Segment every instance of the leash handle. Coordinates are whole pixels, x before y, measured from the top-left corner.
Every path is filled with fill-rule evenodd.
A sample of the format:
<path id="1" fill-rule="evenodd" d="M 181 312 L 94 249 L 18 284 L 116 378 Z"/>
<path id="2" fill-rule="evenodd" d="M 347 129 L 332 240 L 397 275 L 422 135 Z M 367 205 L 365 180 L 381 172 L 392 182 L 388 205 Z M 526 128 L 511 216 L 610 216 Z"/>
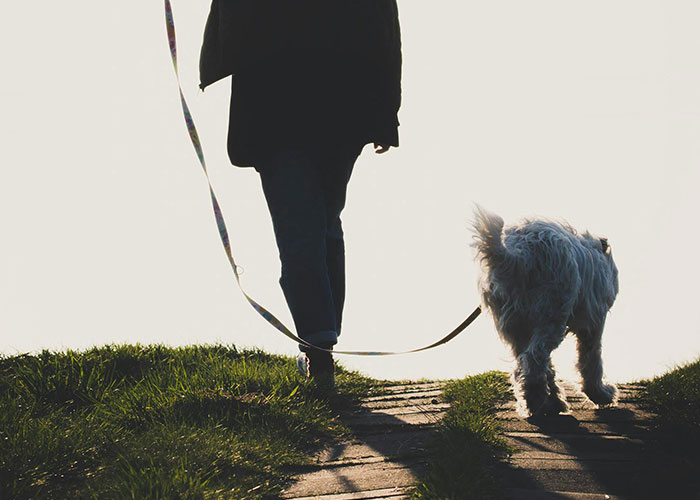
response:
<path id="1" fill-rule="evenodd" d="M 323 350 L 339 354 L 363 356 L 383 356 L 413 353 L 431 349 L 446 343 L 453 339 L 478 317 L 481 312 L 481 308 L 477 307 L 466 320 L 446 336 L 433 344 L 420 348 L 407 351 L 397 352 L 371 351 L 332 351 L 320 348 L 307 342 L 296 335 L 271 313 L 246 293 L 241 283 L 239 269 L 232 254 L 229 235 L 220 206 L 214 191 L 209 176 L 200 139 L 182 89 L 177 62 L 177 51 L 174 19 L 170 0 L 165 0 L 165 8 L 166 26 L 170 52 L 177 81 L 181 105 L 189 136 L 207 180 L 212 205 L 221 241 L 239 287 L 244 296 L 253 308 L 269 323 L 288 338 L 308 348 Z"/>

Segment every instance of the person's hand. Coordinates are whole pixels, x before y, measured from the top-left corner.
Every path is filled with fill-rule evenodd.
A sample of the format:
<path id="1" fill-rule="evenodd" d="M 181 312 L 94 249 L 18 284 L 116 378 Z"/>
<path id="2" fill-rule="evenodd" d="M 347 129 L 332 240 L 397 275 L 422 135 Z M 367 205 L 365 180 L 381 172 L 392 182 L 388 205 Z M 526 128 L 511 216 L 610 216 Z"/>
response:
<path id="1" fill-rule="evenodd" d="M 390 146 L 379 143 L 374 143 L 374 147 L 376 155 L 377 154 L 382 154 L 388 151 L 392 147 Z"/>

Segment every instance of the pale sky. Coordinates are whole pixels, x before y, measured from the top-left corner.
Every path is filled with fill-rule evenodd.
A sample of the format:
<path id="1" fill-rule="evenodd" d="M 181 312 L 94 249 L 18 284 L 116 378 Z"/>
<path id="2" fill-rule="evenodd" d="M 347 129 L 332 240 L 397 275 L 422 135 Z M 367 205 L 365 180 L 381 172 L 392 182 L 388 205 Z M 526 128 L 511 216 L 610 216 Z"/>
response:
<path id="1" fill-rule="evenodd" d="M 477 306 L 477 267 L 472 258 L 468 226 L 475 201 L 511 221 L 535 215 L 566 219 L 574 226 L 609 238 L 620 273 L 620 292 L 604 334 L 605 369 L 610 380 L 623 381 L 652 376 L 700 355 L 700 328 L 696 319 L 700 270 L 697 256 L 700 171 L 700 4 L 694 0 L 517 1 L 401 0 L 399 4 L 403 35 L 404 77 L 399 148 L 379 157 L 367 147 L 355 167 L 344 216 L 349 284 L 341 349 L 402 350 L 425 345 L 445 335 Z M 292 355 L 297 347 L 258 317 L 239 292 L 219 241 L 204 178 L 186 133 L 165 35 L 163 2 L 42 1 L 9 3 L 0 21 L 3 168 L 0 172 L 0 352 L 10 354 L 47 349 L 81 348 L 108 343 L 228 343 Z M 229 81 L 198 91 L 198 55 L 209 2 L 173 0 L 183 86 L 201 135 L 213 181 L 229 226 L 235 258 L 245 270 L 242 281 L 251 295 L 293 326 L 278 284 L 279 264 L 271 225 L 256 171 L 231 167 L 225 152 Z M 379 378 L 447 378 L 511 367 L 511 358 L 485 315 L 449 345 L 426 353 L 390 358 L 338 357 L 342 364 Z M 574 341 L 568 337 L 554 358 L 561 375 L 574 380 Z"/>

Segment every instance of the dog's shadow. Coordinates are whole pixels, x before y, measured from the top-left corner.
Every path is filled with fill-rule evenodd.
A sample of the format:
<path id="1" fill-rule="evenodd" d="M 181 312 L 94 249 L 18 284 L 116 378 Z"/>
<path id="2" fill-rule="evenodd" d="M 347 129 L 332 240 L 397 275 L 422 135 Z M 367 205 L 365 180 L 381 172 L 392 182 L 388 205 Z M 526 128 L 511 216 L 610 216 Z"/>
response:
<path id="1" fill-rule="evenodd" d="M 530 417 L 525 420 L 531 427 L 531 431 L 514 433 L 510 438 L 516 450 L 515 455 L 523 458 L 527 465 L 522 467 L 517 460 L 509 463 L 505 472 L 509 478 L 509 483 L 519 489 L 532 490 L 581 491 L 581 487 L 589 493 L 616 494 L 624 498 L 644 498 L 645 485 L 650 481 L 643 460 L 639 460 L 645 452 L 643 444 L 639 438 L 644 431 L 637 420 L 634 412 L 626 408 L 608 407 L 600 409 L 576 410 L 570 413 L 555 415 Z M 560 497 L 553 491 L 547 498 L 571 498 L 564 495 Z"/>
<path id="2" fill-rule="evenodd" d="M 565 431 L 577 432 L 581 432 L 581 426 L 579 421 L 572 413 L 562 413 L 564 414 L 531 416 L 526 419 L 528 423 L 536 427 L 540 433 L 547 435 L 558 433 Z"/>
<path id="3" fill-rule="evenodd" d="M 531 416 L 526 419 L 527 422 L 537 427 L 540 432 L 546 434 L 549 432 L 554 433 L 560 433 L 564 430 L 566 430 L 591 434 L 588 430 L 581 426 L 581 422 L 591 421 L 585 420 L 580 421 L 574 414 L 574 412 L 568 412 L 551 415 Z M 621 408 L 613 406 L 598 408 L 591 410 L 597 419 L 613 431 L 617 430 L 623 434 L 629 431 L 629 426 L 616 426 L 615 424 L 621 422 L 630 422 L 634 421 L 635 416 L 634 412 L 626 408 Z"/>

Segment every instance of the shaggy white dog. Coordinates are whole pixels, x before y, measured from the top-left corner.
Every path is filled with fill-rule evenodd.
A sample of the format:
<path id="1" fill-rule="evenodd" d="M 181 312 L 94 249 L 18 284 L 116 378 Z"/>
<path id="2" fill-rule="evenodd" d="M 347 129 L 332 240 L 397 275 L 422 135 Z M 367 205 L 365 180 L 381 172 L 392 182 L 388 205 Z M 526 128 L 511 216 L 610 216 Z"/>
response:
<path id="1" fill-rule="evenodd" d="M 592 236 L 587 232 L 579 234 L 567 224 L 541 220 L 526 220 L 519 224 L 505 228 L 502 218 L 477 206 L 474 223 L 474 245 L 483 268 L 479 286 L 484 304 L 492 313 L 499 334 L 511 347 L 517 362 L 512 378 L 521 414 L 542 415 L 568 411 L 564 390 L 556 383 L 550 354 L 562 341 L 567 332 L 574 332 L 578 345 L 578 369 L 581 375 L 583 392 L 595 403 L 601 406 L 615 404 L 617 397 L 616 386 L 604 384 L 601 351 L 601 339 L 606 316 L 618 293 L 618 272 L 606 239 Z"/>

